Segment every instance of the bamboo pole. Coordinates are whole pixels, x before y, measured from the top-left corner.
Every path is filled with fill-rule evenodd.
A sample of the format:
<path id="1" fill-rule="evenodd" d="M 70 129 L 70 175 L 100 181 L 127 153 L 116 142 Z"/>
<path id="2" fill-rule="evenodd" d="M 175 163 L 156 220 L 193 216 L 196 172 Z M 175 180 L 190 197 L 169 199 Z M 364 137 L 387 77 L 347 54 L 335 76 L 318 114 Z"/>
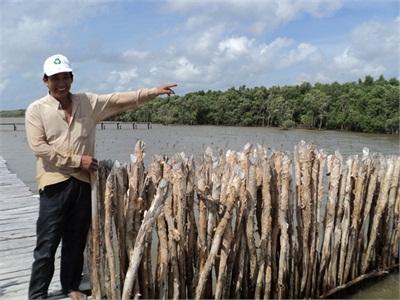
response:
<path id="1" fill-rule="evenodd" d="M 247 250 L 246 235 L 246 228 L 248 209 L 248 194 L 246 184 L 246 179 L 247 161 L 246 155 L 243 153 L 236 153 L 237 165 L 236 172 L 240 172 L 240 176 L 244 179 L 239 188 L 239 197 L 238 201 L 239 209 L 235 226 L 235 236 L 237 237 L 234 244 L 233 251 L 236 257 L 234 261 L 232 284 L 230 295 L 231 298 L 240 298 L 245 286 L 243 283 L 245 276 L 247 260 L 246 254 Z"/>
<path id="2" fill-rule="evenodd" d="M 369 192 L 369 185 L 374 183 L 370 181 L 373 180 L 372 172 L 374 171 L 374 166 L 372 158 L 369 154 L 369 150 L 365 147 L 364 154 L 362 160 L 364 171 L 365 172 L 363 185 L 360 187 L 362 190 L 361 209 L 358 222 L 357 224 L 358 228 L 358 239 L 355 252 L 355 261 L 351 262 L 355 265 L 353 268 L 353 278 L 358 277 L 361 273 L 362 255 L 365 249 L 365 244 L 366 226 L 363 224 L 367 217 L 370 213 Z"/>
<path id="3" fill-rule="evenodd" d="M 236 203 L 235 217 L 234 232 L 235 239 L 234 239 L 231 252 L 228 259 L 228 269 L 226 283 L 229 288 L 225 293 L 224 298 L 239 298 L 241 284 L 243 277 L 244 255 L 245 247 L 245 234 L 244 230 L 245 220 L 244 216 L 246 213 L 246 209 L 245 205 L 246 201 L 246 187 L 244 182 L 242 182 L 239 189 L 239 197 Z M 238 157 L 239 153 L 235 153 L 228 151 L 226 156 L 228 164 L 232 163 L 235 170 L 235 172 L 242 172 L 240 176 L 244 178 L 244 173 L 239 166 Z M 227 178 L 224 182 L 229 186 L 229 179 Z M 221 187 L 224 188 L 224 183 Z"/>
<path id="4" fill-rule="evenodd" d="M 223 291 L 225 283 L 225 279 L 227 272 L 227 263 L 231 245 L 233 239 L 232 228 L 230 223 L 228 223 L 225 231 L 223 235 L 221 250 L 220 255 L 220 262 L 218 270 L 219 270 L 218 275 L 216 282 L 215 295 L 215 299 L 222 299 Z"/>
<path id="5" fill-rule="evenodd" d="M 370 237 L 370 229 L 372 222 L 371 215 L 371 211 L 373 203 L 374 195 L 375 195 L 378 183 L 378 174 L 376 163 L 371 163 L 369 174 L 369 178 L 368 185 L 366 188 L 366 195 L 365 204 L 360 232 L 361 234 L 361 243 L 360 247 L 361 247 L 363 252 L 364 252 L 367 246 L 368 241 Z M 360 253 L 359 259 L 358 262 L 359 268 L 362 264 L 362 259 L 364 253 Z"/>
<path id="6" fill-rule="evenodd" d="M 289 239 L 288 230 L 289 226 L 288 213 L 289 208 L 290 172 L 289 173 L 290 162 L 289 157 L 281 155 L 278 159 L 281 160 L 282 168 L 280 176 L 282 183 L 282 187 L 280 192 L 279 213 L 280 239 L 279 269 L 278 278 L 278 298 L 280 299 L 287 298 L 287 280 L 289 265 L 288 266 L 289 243 Z"/>
<path id="7" fill-rule="evenodd" d="M 343 216 L 342 220 L 340 224 L 342 235 L 340 245 L 339 271 L 338 276 L 338 283 L 341 285 L 345 283 L 344 272 L 345 274 L 345 264 L 347 252 L 348 239 L 348 235 L 350 223 L 350 199 L 352 191 L 352 172 L 351 172 L 354 162 L 354 158 L 350 158 L 346 161 L 347 175 L 345 181 L 345 193 L 343 203 Z"/>
<path id="8" fill-rule="evenodd" d="M 98 171 L 91 174 L 91 188 L 92 186 L 91 195 L 91 206 L 92 210 L 90 238 L 90 268 L 91 290 L 91 294 L 94 299 L 101 299 L 102 295 L 100 279 L 100 267 L 99 269 L 100 259 L 99 234 L 100 228 L 99 224 L 98 203 L 100 200 L 98 196 L 99 186 Z"/>
<path id="9" fill-rule="evenodd" d="M 187 172 L 186 191 L 187 213 L 187 223 L 186 244 L 185 244 L 187 263 L 186 269 L 187 287 L 187 297 L 191 300 L 194 296 L 194 282 L 197 275 L 197 264 L 198 260 L 197 241 L 197 229 L 195 215 L 195 205 L 194 201 L 195 191 L 195 165 L 192 156 L 188 158 L 186 164 Z"/>
<path id="10" fill-rule="evenodd" d="M 320 279 L 318 280 L 323 283 L 323 291 L 329 289 L 328 280 L 330 274 L 326 274 L 326 269 L 329 264 L 331 252 L 332 234 L 334 230 L 335 212 L 336 214 L 336 203 L 338 194 L 341 169 L 341 157 L 339 153 L 334 153 L 336 154 L 328 157 L 328 172 L 330 173 L 328 201 L 326 207 L 326 211 L 324 223 L 325 230 L 323 238 L 323 242 L 320 267 L 319 272 Z"/>
<path id="11" fill-rule="evenodd" d="M 144 144 L 142 141 L 138 141 L 135 146 L 135 154 L 131 156 L 131 162 L 128 168 L 128 183 L 129 187 L 127 200 L 125 204 L 124 213 L 126 220 L 126 248 L 128 254 L 133 248 L 141 218 L 139 214 L 140 209 L 142 208 L 140 199 L 144 185 L 143 180 L 144 182 L 144 161 L 143 163 L 144 155 Z"/>
<path id="12" fill-rule="evenodd" d="M 232 224 L 228 223 L 225 231 L 223 235 L 222 244 L 220 251 L 220 259 L 218 268 L 218 272 L 216 281 L 215 294 L 215 299 L 220 299 L 224 298 L 224 289 L 230 286 L 225 278 L 228 276 L 230 277 L 230 270 L 228 267 L 228 259 L 231 252 L 231 247 L 233 239 Z M 226 205 L 228 195 L 226 191 L 229 184 L 229 179 L 232 174 L 232 162 L 225 164 L 222 156 L 220 156 L 218 160 L 214 163 L 212 176 L 213 182 L 212 195 L 211 195 L 213 203 L 220 205 Z M 223 188 L 224 192 L 221 192 Z"/>
<path id="13" fill-rule="evenodd" d="M 203 162 L 200 168 L 198 177 L 197 188 L 199 202 L 198 225 L 198 240 L 199 264 L 198 268 L 200 273 L 202 270 L 207 259 L 207 214 L 208 216 L 207 207 L 207 199 L 209 192 L 208 179 L 210 176 L 209 164 Z"/>
<path id="14" fill-rule="evenodd" d="M 178 242 L 182 237 L 180 232 L 176 229 L 174 220 L 173 201 L 172 188 L 173 190 L 172 181 L 172 170 L 171 161 L 164 162 L 164 177 L 169 183 L 169 187 L 166 195 L 166 199 L 164 209 L 165 218 L 167 226 L 168 248 L 169 252 L 170 264 L 168 280 L 168 298 L 179 299 L 180 285 L 180 278 L 178 261 L 177 254 L 177 246 Z"/>
<path id="15" fill-rule="evenodd" d="M 187 175 L 184 171 L 183 163 L 181 161 L 176 163 L 173 167 L 173 174 L 172 178 L 173 182 L 173 194 L 174 202 L 177 208 L 176 213 L 176 217 L 177 231 L 181 234 L 181 238 L 178 240 L 177 255 L 178 264 L 179 268 L 180 280 L 179 286 L 181 291 L 179 292 L 180 298 L 186 298 L 186 282 L 184 274 L 186 274 L 186 255 L 185 251 L 186 233 L 186 201 L 186 179 Z"/>
<path id="16" fill-rule="evenodd" d="M 302 243 L 301 241 L 303 256 L 302 273 L 301 277 L 300 292 L 300 296 L 310 296 L 305 294 L 306 292 L 306 284 L 309 276 L 308 272 L 308 268 L 310 257 L 310 239 L 311 217 L 311 201 L 312 203 L 311 192 L 310 180 L 311 174 L 311 162 L 313 158 L 313 153 L 314 147 L 310 145 L 300 144 L 298 151 L 298 155 L 300 170 L 300 183 L 301 183 L 299 191 L 300 200 L 299 203 L 299 211 L 301 215 L 303 228 L 302 229 Z"/>
<path id="17" fill-rule="evenodd" d="M 258 275 L 255 296 L 256 299 L 260 299 L 262 297 L 267 300 L 270 297 L 271 287 L 271 238 L 270 238 L 272 229 L 271 204 L 271 199 L 270 182 L 271 178 L 270 163 L 269 157 L 265 156 L 262 162 L 262 207 L 261 228 L 260 251 L 261 251 L 260 268 Z"/>
<path id="18" fill-rule="evenodd" d="M 302 262 L 303 258 L 300 251 L 303 247 L 303 228 L 304 226 L 301 214 L 300 203 L 301 203 L 300 196 L 302 188 L 301 187 L 301 171 L 299 157 L 299 147 L 301 146 L 301 142 L 299 145 L 295 145 L 293 154 L 294 168 L 294 172 L 295 196 L 294 215 L 296 222 L 295 230 L 292 237 L 294 246 L 297 247 L 299 257 L 296 257 L 294 264 L 295 271 L 294 273 L 294 277 L 295 282 L 293 286 L 293 294 L 295 298 L 300 298 L 300 284 L 299 279 L 301 272 Z"/>
<path id="19" fill-rule="evenodd" d="M 239 188 L 240 183 L 241 179 L 237 176 L 234 178 L 232 178 L 231 192 L 227 201 L 224 215 L 217 227 L 214 236 L 211 247 L 210 253 L 205 264 L 203 269 L 199 276 L 199 280 L 196 289 L 195 299 L 200 299 L 207 280 L 216 256 L 227 224 L 230 220 L 231 216 L 231 212 L 236 198 L 236 192 Z"/>
<path id="20" fill-rule="evenodd" d="M 390 263 L 391 265 L 395 264 L 396 261 L 399 261 L 400 248 L 400 194 L 400 184 L 398 184 L 397 190 L 394 207 L 394 230 L 392 235 L 390 251 L 391 251 L 391 256 Z M 399 157 L 396 159 L 399 160 Z"/>
<path id="21" fill-rule="evenodd" d="M 259 254 L 257 250 L 255 239 L 257 234 L 256 227 L 256 212 L 257 190 L 255 158 L 251 156 L 251 147 L 247 155 L 248 165 L 248 181 L 246 186 L 248 198 L 248 213 L 246 227 L 246 236 L 249 256 L 250 262 L 249 295 L 254 295 L 256 286 L 258 272 Z"/>
<path id="22" fill-rule="evenodd" d="M 155 297 L 159 299 L 168 299 L 168 265 L 169 261 L 168 248 L 168 241 L 167 232 L 164 213 L 162 211 L 157 219 L 157 233 L 159 242 L 158 243 L 158 254 L 156 274 L 155 283 L 156 284 L 155 289 Z"/>
<path id="23" fill-rule="evenodd" d="M 210 249 L 215 227 L 217 222 L 217 218 L 218 210 L 217 203 L 219 200 L 219 190 L 217 178 L 219 178 L 217 172 L 216 159 L 213 155 L 211 148 L 207 147 L 205 154 L 205 158 L 204 162 L 206 165 L 206 170 L 208 171 L 206 184 L 208 188 L 207 190 L 209 194 L 207 196 L 208 201 L 206 203 L 208 216 L 207 214 L 207 234 L 206 238 L 207 242 L 207 250 L 209 251 Z"/>
<path id="24" fill-rule="evenodd" d="M 327 156 L 326 153 L 321 150 L 316 153 L 316 159 L 318 162 L 318 181 L 316 189 L 317 189 L 316 198 L 314 208 L 315 219 L 314 226 L 314 244 L 312 245 L 310 255 L 314 256 L 313 261 L 311 283 L 311 295 L 316 295 L 318 289 L 317 285 L 318 281 L 318 271 L 320 266 L 322 243 L 323 232 L 321 218 L 321 209 L 323 201 L 324 189 L 324 176 Z M 340 223 L 336 223 L 336 228 L 341 228 L 337 225 Z M 342 206 L 342 200 L 341 203 Z"/>
<path id="25" fill-rule="evenodd" d="M 357 245 L 360 217 L 362 206 L 364 190 L 363 188 L 365 179 L 366 167 L 364 163 L 361 161 L 355 174 L 355 189 L 354 194 L 353 209 L 351 219 L 350 231 L 348 244 L 349 244 L 348 250 L 346 258 L 345 269 L 345 278 L 351 277 L 349 278 L 352 279 L 357 275 L 356 272 L 355 264 L 352 264 L 352 261 L 357 261 L 356 256 L 357 251 L 356 247 Z"/>
<path id="26" fill-rule="evenodd" d="M 372 256 L 373 249 L 375 245 L 378 233 L 377 231 L 383 212 L 386 207 L 388 200 L 388 193 L 390 185 L 390 179 L 393 173 L 393 159 L 387 159 L 388 164 L 386 170 L 384 179 L 383 179 L 377 202 L 376 210 L 374 217 L 372 221 L 372 230 L 370 239 L 364 257 L 363 255 L 363 260 L 361 268 L 363 274 L 367 272 Z"/>
<path id="27" fill-rule="evenodd" d="M 395 216 L 395 212 L 394 207 L 396 199 L 396 193 L 397 193 L 400 174 L 400 159 L 398 158 L 394 160 L 394 167 L 393 174 L 390 180 L 389 195 L 387 213 L 387 220 L 386 224 L 388 229 L 386 234 L 388 238 L 383 248 L 383 258 L 382 256 L 383 264 L 383 268 L 388 268 L 391 264 L 390 260 L 391 254 L 391 244 L 396 243 L 395 236 L 395 229 L 397 225 L 394 222 Z"/>
<path id="28" fill-rule="evenodd" d="M 128 191 L 124 209 L 124 213 L 126 221 L 126 252 L 128 256 L 133 249 L 137 233 L 139 229 L 145 208 L 145 204 L 143 200 L 143 196 L 145 175 L 144 159 L 145 153 L 145 143 L 139 140 L 135 145 L 134 152 L 130 157 L 130 163 L 127 169 L 128 175 Z M 138 281 L 134 285 L 134 295 L 143 295 L 143 290 L 140 291 L 139 281 L 144 282 L 144 276 L 148 276 L 141 270 Z M 143 269 L 143 263 L 140 267 Z"/>
<path id="29" fill-rule="evenodd" d="M 333 232 L 332 231 L 331 254 L 329 264 L 327 267 L 327 273 L 326 286 L 333 287 L 337 285 L 337 281 L 339 264 L 340 251 L 340 247 L 342 236 L 342 232 L 340 224 L 343 217 L 344 209 L 344 199 L 346 179 L 347 169 L 342 167 L 343 163 L 341 156 L 339 156 L 340 162 L 340 170 L 338 176 L 339 176 L 338 191 L 337 195 L 336 212 L 335 216 Z"/>
<path id="30" fill-rule="evenodd" d="M 307 281 L 305 292 L 306 295 L 311 295 L 312 285 L 313 279 L 314 277 L 313 268 L 316 267 L 318 256 L 318 252 L 316 251 L 316 247 L 317 239 L 316 235 L 318 228 L 317 218 L 318 196 L 319 163 L 318 154 L 315 149 L 312 156 L 313 158 L 311 164 L 311 197 L 310 210 L 311 214 L 310 223 L 310 258 L 308 266 L 308 274 L 310 274 L 310 278 Z"/>
<path id="31" fill-rule="evenodd" d="M 156 287 L 154 281 L 157 279 L 153 278 L 152 255 L 152 251 L 153 231 L 149 231 L 145 239 L 145 249 L 143 255 L 142 262 L 140 268 L 144 273 L 142 285 L 143 298 L 155 298 L 155 293 Z M 162 172 L 161 158 L 156 156 L 152 163 L 150 164 L 148 172 L 144 182 L 143 199 L 146 199 L 145 204 L 145 209 L 148 210 L 156 194 L 157 187 L 162 177 Z M 145 192 L 147 189 L 147 193 Z"/>
<path id="32" fill-rule="evenodd" d="M 117 241 L 116 233 L 116 229 L 112 212 L 113 210 L 113 199 L 116 195 L 116 190 L 114 177 L 117 170 L 120 166 L 119 162 L 116 160 L 110 174 L 107 179 L 105 193 L 105 221 L 104 225 L 105 235 L 105 242 L 107 258 L 108 267 L 110 276 L 110 285 L 107 294 L 108 298 L 113 299 L 121 299 L 121 293 L 119 265 L 119 251 Z"/>
<path id="33" fill-rule="evenodd" d="M 119 261 L 119 267 L 118 267 L 120 275 L 119 274 L 120 286 L 121 286 L 124 280 L 127 267 L 126 237 L 126 228 L 124 212 L 124 207 L 127 200 L 126 197 L 126 193 L 128 188 L 128 184 L 127 171 L 125 166 L 120 165 L 118 169 L 114 171 L 114 175 L 113 177 L 115 189 L 115 193 L 113 199 L 112 207 L 114 207 L 113 213 L 115 225 L 116 235 L 115 243 L 117 244 Z"/>
<path id="34" fill-rule="evenodd" d="M 89 242 L 89 251 L 87 259 L 90 270 L 90 280 L 93 298 L 98 299 L 104 298 L 106 294 L 106 289 L 105 285 L 110 281 L 106 277 L 108 273 L 106 270 L 106 265 L 104 239 L 104 231 L 102 230 L 104 227 L 104 190 L 106 178 L 110 169 L 110 161 L 99 161 L 99 167 L 96 173 L 94 174 L 95 178 L 92 178 L 92 220 L 90 233 L 88 238 Z"/>
<path id="35" fill-rule="evenodd" d="M 155 292 L 154 297 L 160 299 L 168 299 L 168 265 L 169 261 L 168 248 L 168 241 L 166 224 L 165 220 L 164 211 L 162 210 L 160 214 L 157 218 L 156 230 L 158 238 L 158 251 L 156 269 L 155 282 Z M 156 194 L 156 187 L 159 183 L 163 176 L 162 158 L 156 156 L 154 161 L 151 163 L 149 172 L 148 176 L 153 184 L 151 188 L 155 190 L 150 193 Z"/>
<path id="36" fill-rule="evenodd" d="M 241 203 L 241 195 L 235 205 L 232 214 L 231 224 L 233 233 L 231 245 L 228 255 L 226 273 L 222 294 L 222 298 L 227 298 L 232 297 L 233 293 L 232 291 L 235 286 L 239 268 L 241 267 L 238 262 L 239 249 L 241 244 L 242 230 L 244 225 L 242 221 L 243 210 L 243 206 Z M 229 179 L 232 177 L 237 165 L 237 153 L 228 150 L 225 156 L 224 170 L 221 181 L 221 192 L 220 199 L 222 199 L 223 203 L 227 202 L 223 199 L 227 199 L 227 192 L 229 189 Z M 243 184 L 241 187 L 240 195 L 245 194 L 245 187 Z"/>
<path id="37" fill-rule="evenodd" d="M 144 248 L 144 241 L 147 234 L 152 228 L 153 224 L 157 218 L 160 213 L 163 206 L 165 202 L 165 197 L 168 184 L 166 180 L 162 179 L 159 184 L 156 195 L 148 211 L 145 212 L 142 224 L 139 229 L 135 243 L 133 251 L 130 252 L 129 267 L 126 276 L 123 288 L 122 297 L 123 300 L 127 300 L 131 298 L 132 288 L 136 278 L 138 269 L 140 264 Z"/>
<path id="38" fill-rule="evenodd" d="M 99 184 L 102 188 L 98 192 L 99 197 L 98 206 L 99 210 L 98 213 L 100 220 L 99 225 L 100 229 L 99 236 L 100 252 L 99 256 L 100 266 L 100 274 L 101 294 L 103 298 L 107 295 L 107 291 L 110 287 L 110 274 L 108 266 L 107 259 L 105 241 L 105 231 L 103 230 L 105 227 L 105 191 L 107 179 L 111 171 L 113 164 L 111 160 L 101 162 L 98 174 Z"/>

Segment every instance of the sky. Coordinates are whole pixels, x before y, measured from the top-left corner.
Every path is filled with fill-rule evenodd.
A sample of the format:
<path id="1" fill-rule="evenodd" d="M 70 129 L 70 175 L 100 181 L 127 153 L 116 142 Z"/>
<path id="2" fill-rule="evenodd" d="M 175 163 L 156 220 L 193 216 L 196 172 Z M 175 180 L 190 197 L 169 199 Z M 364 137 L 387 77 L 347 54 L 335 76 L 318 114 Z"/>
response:
<path id="1" fill-rule="evenodd" d="M 201 90 L 223 90 L 244 85 L 249 87 L 300 84 L 306 81 L 312 83 L 350 82 L 369 75 L 378 78 L 381 74 L 386 78 L 399 78 L 400 62 L 400 31 L 399 0 L 166 0 L 60 0 L 56 1 L 38 0 L 0 0 L 0 110 L 25 108 L 32 102 L 46 95 L 47 90 L 42 81 L 44 59 L 58 53 L 66 55 L 72 64 L 74 79 L 72 92 L 110 93 L 157 86 L 167 83 L 177 83 L 176 93 L 180 95 Z"/>

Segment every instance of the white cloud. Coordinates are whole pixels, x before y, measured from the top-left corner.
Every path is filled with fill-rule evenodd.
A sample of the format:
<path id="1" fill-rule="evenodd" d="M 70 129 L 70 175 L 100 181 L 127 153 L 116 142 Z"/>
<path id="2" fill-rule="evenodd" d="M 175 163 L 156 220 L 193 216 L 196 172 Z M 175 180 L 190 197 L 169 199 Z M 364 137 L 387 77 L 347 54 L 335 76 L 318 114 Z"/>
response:
<path id="1" fill-rule="evenodd" d="M 76 36 L 70 37 L 67 32 L 72 26 L 78 24 L 83 20 L 104 11 L 104 5 L 102 0 L 97 1 L 93 0 L 87 1 L 74 0 L 64 1 L 11 1 L 7 0 L 0 3 L 1 14 L 0 21 L 0 51 L 2 59 L 0 63 L 1 76 L 7 80 L 3 82 L 0 92 L 0 98 L 8 101 L 2 103 L 2 107 L 9 107 L 13 105 L 19 107 L 26 107 L 28 103 L 43 93 L 43 86 L 41 85 L 42 63 L 47 56 L 61 52 L 69 56 L 79 57 L 83 51 L 80 43 L 71 44 Z M 25 86 L 22 90 L 21 85 Z"/>
<path id="2" fill-rule="evenodd" d="M 197 54 L 204 54 L 209 55 L 215 45 L 223 35 L 224 31 L 223 28 L 219 27 L 213 27 L 207 29 L 202 32 L 200 32 L 198 37 L 196 36 L 193 37 L 188 39 L 188 43 L 189 47 L 187 47 L 197 52 Z"/>
<path id="3" fill-rule="evenodd" d="M 339 9 L 342 5 L 342 0 L 204 0 L 200 1 L 196 0 L 170 0 L 166 2 L 166 7 L 169 11 L 196 15 L 190 17 L 187 25 L 191 28 L 201 28 L 206 23 L 203 21 L 207 20 L 208 25 L 221 23 L 228 24 L 230 28 L 235 27 L 239 18 L 240 28 L 244 25 L 243 20 L 247 25 L 247 31 L 251 32 L 258 35 L 268 31 L 270 32 L 278 26 L 289 22 L 297 18 L 303 14 L 309 14 L 316 17 L 320 17 L 331 14 Z"/>
<path id="4" fill-rule="evenodd" d="M 248 53 L 254 42 L 254 40 L 249 39 L 246 37 L 238 37 L 236 38 L 229 38 L 221 41 L 218 45 L 218 49 L 221 53 L 225 53 L 230 59 L 234 59 L 238 57 L 239 56 L 245 55 Z"/>
<path id="5" fill-rule="evenodd" d="M 259 84 L 266 84 L 263 78 L 273 72 L 282 71 L 288 71 L 290 67 L 306 63 L 315 64 L 320 56 L 320 51 L 315 45 L 304 43 L 297 43 L 293 40 L 285 38 L 277 38 L 269 43 L 263 43 L 246 36 L 225 37 L 206 35 L 210 37 L 205 43 L 204 50 L 207 54 L 207 59 L 189 47 L 178 48 L 170 47 L 159 55 L 155 55 L 137 65 L 137 72 L 141 75 L 136 78 L 135 84 L 157 84 L 168 81 L 173 81 L 182 85 L 182 92 L 187 92 L 194 89 L 223 89 L 242 84 L 252 85 Z M 182 41 L 183 44 L 191 44 L 188 42 Z M 200 49 L 195 44 L 195 49 Z"/>
<path id="6" fill-rule="evenodd" d="M 194 66 L 194 64 L 189 61 L 186 57 L 182 57 L 177 60 L 177 65 L 174 71 L 173 72 L 177 80 L 182 81 L 187 80 L 191 81 L 192 80 L 201 74 L 201 73 L 198 68 Z"/>
<path id="7" fill-rule="evenodd" d="M 352 50 L 356 56 L 365 61 L 383 61 L 398 60 L 400 51 L 400 18 L 397 18 L 390 22 L 380 22 L 373 20 L 362 24 L 353 30 L 351 37 Z"/>
<path id="8" fill-rule="evenodd" d="M 122 53 L 122 57 L 129 60 L 136 59 L 145 59 L 148 57 L 149 53 L 145 51 L 129 50 L 127 50 Z"/>
<path id="9" fill-rule="evenodd" d="M 117 71 L 115 70 L 111 71 L 108 80 L 109 84 L 112 86 L 114 91 L 121 91 L 130 90 L 134 84 L 134 80 L 138 77 L 138 73 L 136 68 L 131 68 L 133 69 L 122 71 Z"/>
<path id="10" fill-rule="evenodd" d="M 0 94 L 2 93 L 9 84 L 10 81 L 7 79 L 3 80 L 1 80 L 0 83 Z"/>
<path id="11" fill-rule="evenodd" d="M 353 76 L 363 77 L 367 75 L 378 76 L 384 74 L 389 66 L 395 65 L 399 66 L 400 40 L 399 24 L 400 26 L 399 18 L 391 22 L 384 22 L 370 21 L 359 25 L 350 33 L 349 40 L 349 44 L 344 51 L 333 58 L 333 64 L 332 69 L 343 72 L 347 72 Z"/>
<path id="12" fill-rule="evenodd" d="M 307 64 L 307 70 L 302 70 L 297 77 L 296 82 L 308 81 L 311 82 L 329 82 L 336 81 L 340 82 L 353 81 L 359 78 L 364 78 L 367 74 L 376 77 L 383 75 L 386 77 L 399 77 L 400 63 L 400 19 L 397 18 L 391 21 L 381 22 L 373 20 L 362 23 L 350 30 L 346 40 L 341 47 L 336 46 L 339 50 L 335 53 L 331 54 L 326 46 L 323 50 L 318 48 L 319 60 Z M 315 57 L 314 54 L 310 57 Z"/>
<path id="13" fill-rule="evenodd" d="M 282 59 L 280 63 L 280 67 L 284 68 L 288 68 L 294 64 L 300 63 L 306 61 L 312 62 L 316 62 L 320 61 L 321 57 L 320 53 L 316 46 L 306 43 L 300 43 L 296 48 L 289 51 L 288 55 L 287 55 Z"/>
<path id="14" fill-rule="evenodd" d="M 261 58 L 265 61 L 271 62 L 274 61 L 276 54 L 291 46 L 294 42 L 293 40 L 286 38 L 278 37 L 270 43 L 268 44 L 262 45 L 260 51 L 260 58 Z"/>
<path id="15" fill-rule="evenodd" d="M 346 48 L 341 54 L 335 57 L 334 58 L 334 62 L 336 66 L 338 69 L 349 70 L 354 69 L 354 68 L 359 66 L 360 64 L 360 60 L 348 52 L 350 51 L 349 48 Z"/>

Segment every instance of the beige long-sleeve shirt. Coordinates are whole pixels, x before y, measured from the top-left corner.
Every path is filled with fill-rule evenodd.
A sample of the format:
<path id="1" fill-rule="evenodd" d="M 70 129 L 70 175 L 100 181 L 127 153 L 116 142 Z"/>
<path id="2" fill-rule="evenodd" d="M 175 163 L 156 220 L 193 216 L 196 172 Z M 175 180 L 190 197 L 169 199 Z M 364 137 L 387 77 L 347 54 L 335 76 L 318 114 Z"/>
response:
<path id="1" fill-rule="evenodd" d="M 32 103 L 27 109 L 25 115 L 25 124 L 28 143 L 37 158 L 37 182 L 39 191 L 48 185 L 54 184 L 65 180 L 72 176 L 86 182 L 90 182 L 90 173 L 80 168 L 81 159 L 82 155 L 94 156 L 95 148 L 95 141 L 96 123 L 122 111 L 134 108 L 158 95 L 156 87 L 152 89 L 142 89 L 132 92 L 98 95 L 89 93 L 71 94 L 72 102 L 72 117 L 68 125 L 63 109 L 59 101 L 54 98 L 50 94 Z"/>

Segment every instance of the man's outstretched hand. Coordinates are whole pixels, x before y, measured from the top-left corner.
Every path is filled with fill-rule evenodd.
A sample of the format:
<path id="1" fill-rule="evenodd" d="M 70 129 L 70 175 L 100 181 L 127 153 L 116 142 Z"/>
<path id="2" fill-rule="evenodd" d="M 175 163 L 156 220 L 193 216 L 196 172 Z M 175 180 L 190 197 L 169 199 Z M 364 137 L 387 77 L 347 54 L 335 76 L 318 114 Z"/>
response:
<path id="1" fill-rule="evenodd" d="M 158 94 L 161 95 L 166 95 L 170 96 L 172 93 L 172 95 L 175 94 L 172 88 L 176 87 L 178 85 L 176 84 L 169 84 L 167 85 L 163 85 L 159 87 L 158 88 Z"/>
<path id="2" fill-rule="evenodd" d="M 96 171 L 98 167 L 98 162 L 95 158 L 91 157 L 93 156 L 83 155 L 81 159 L 81 163 L 80 167 L 85 170 L 90 172 L 91 171 Z"/>

